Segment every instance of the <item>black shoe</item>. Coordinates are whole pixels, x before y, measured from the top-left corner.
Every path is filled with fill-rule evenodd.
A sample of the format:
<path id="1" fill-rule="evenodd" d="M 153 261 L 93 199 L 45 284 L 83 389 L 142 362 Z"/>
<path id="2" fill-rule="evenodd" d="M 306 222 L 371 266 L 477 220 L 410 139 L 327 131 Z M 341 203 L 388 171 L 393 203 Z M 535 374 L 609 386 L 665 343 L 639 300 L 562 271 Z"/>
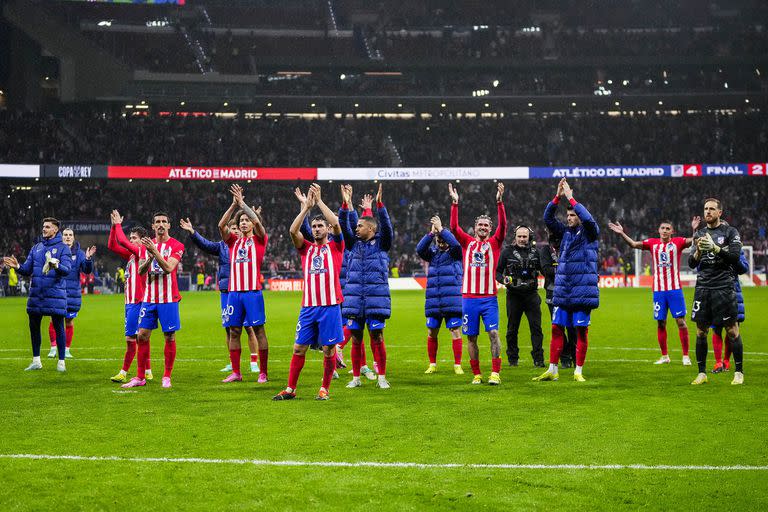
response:
<path id="1" fill-rule="evenodd" d="M 534 361 L 534 364 L 533 362 L 534 367 L 544 368 L 546 366 L 544 362 L 545 361 L 539 360 L 541 361 Z"/>
<path id="2" fill-rule="evenodd" d="M 289 392 L 285 390 L 283 390 L 276 395 L 271 399 L 274 401 L 279 401 L 295 399 L 296 397 L 295 393 Z"/>
<path id="3" fill-rule="evenodd" d="M 518 364 L 518 360 L 510 360 L 509 362 L 509 366 L 512 367 L 517 367 L 519 363 Z"/>
<path id="4" fill-rule="evenodd" d="M 562 368 L 569 368 L 573 367 L 573 361 L 570 359 L 562 359 L 561 357 L 560 366 Z"/>

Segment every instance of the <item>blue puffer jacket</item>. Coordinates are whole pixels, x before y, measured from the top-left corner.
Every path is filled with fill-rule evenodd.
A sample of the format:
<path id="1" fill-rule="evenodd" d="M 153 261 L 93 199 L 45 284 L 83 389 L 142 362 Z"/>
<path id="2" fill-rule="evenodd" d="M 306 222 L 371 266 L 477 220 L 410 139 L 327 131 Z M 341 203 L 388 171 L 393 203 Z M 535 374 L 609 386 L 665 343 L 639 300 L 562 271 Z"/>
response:
<path id="1" fill-rule="evenodd" d="M 219 266 L 217 274 L 217 281 L 218 287 L 221 292 L 227 292 L 230 273 L 230 257 L 229 248 L 224 241 L 214 242 L 205 238 L 196 231 L 189 237 L 193 243 L 202 250 L 212 255 L 218 256 L 219 260 Z"/>
<path id="2" fill-rule="evenodd" d="M 26 260 L 19 266 L 18 273 L 24 276 L 31 276 L 31 283 L 30 292 L 27 304 L 27 313 L 44 316 L 57 315 L 65 316 L 67 311 L 67 291 L 65 279 L 71 268 L 71 253 L 69 247 L 63 243 L 61 233 L 57 233 L 54 237 L 37 243 L 30 251 Z M 60 261 L 57 269 L 52 269 L 43 275 L 43 270 L 46 260 L 46 253 L 50 253 L 51 257 Z"/>
<path id="3" fill-rule="evenodd" d="M 391 317 L 391 301 L 388 280 L 389 258 L 387 252 L 391 247 L 394 233 L 390 219 L 386 209 L 383 205 L 379 205 L 377 213 L 379 228 L 375 236 L 366 242 L 357 238 L 350 224 L 350 211 L 341 210 L 340 221 L 346 247 L 350 247 L 347 268 L 347 279 L 343 289 L 344 299 L 342 306 L 342 315 L 348 318 L 365 319 L 369 318 L 384 319 Z"/>
<path id="4" fill-rule="evenodd" d="M 558 205 L 550 201 L 544 212 L 544 220 L 548 229 L 557 236 L 562 236 L 552 304 L 569 310 L 582 309 L 591 310 L 599 307 L 598 269 L 598 247 L 599 227 L 587 209 L 579 203 L 575 203 L 574 210 L 581 221 L 579 226 L 569 228 L 555 217 Z"/>
<path id="5" fill-rule="evenodd" d="M 449 229 L 444 228 L 440 235 L 450 247 L 445 251 L 441 251 L 433 241 L 435 237 L 432 233 L 425 235 L 416 247 L 416 251 L 420 257 L 429 263 L 426 292 L 425 309 L 425 316 L 438 318 L 443 317 L 448 318 L 462 315 L 462 295 L 461 290 L 463 274 L 462 251 L 460 244 Z"/>
<path id="6" fill-rule="evenodd" d="M 65 279 L 67 292 L 67 313 L 76 313 L 81 309 L 82 297 L 82 289 L 80 285 L 80 273 L 89 274 L 93 273 L 93 261 L 86 259 L 85 251 L 82 251 L 78 242 L 75 242 L 72 248 L 70 248 L 70 256 L 71 268 Z"/>

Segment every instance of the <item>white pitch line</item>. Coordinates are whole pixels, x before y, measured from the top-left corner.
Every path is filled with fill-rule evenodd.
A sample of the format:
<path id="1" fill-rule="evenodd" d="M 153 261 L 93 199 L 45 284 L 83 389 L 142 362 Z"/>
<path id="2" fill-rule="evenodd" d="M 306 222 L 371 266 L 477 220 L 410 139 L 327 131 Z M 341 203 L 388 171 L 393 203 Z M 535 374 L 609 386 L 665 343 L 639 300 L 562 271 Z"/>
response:
<path id="1" fill-rule="evenodd" d="M 374 462 L 359 461 L 355 462 L 246 459 L 182 458 L 150 457 L 142 458 L 134 457 L 33 454 L 0 454 L 0 459 L 53 460 L 97 462 L 169 463 L 236 465 L 304 467 L 380 468 L 445 469 L 493 469 L 526 470 L 631 470 L 654 471 L 768 471 L 768 465 L 732 465 L 728 466 L 708 465 L 657 465 L 635 464 L 486 464 L 470 463 L 466 464 L 452 463 Z"/>

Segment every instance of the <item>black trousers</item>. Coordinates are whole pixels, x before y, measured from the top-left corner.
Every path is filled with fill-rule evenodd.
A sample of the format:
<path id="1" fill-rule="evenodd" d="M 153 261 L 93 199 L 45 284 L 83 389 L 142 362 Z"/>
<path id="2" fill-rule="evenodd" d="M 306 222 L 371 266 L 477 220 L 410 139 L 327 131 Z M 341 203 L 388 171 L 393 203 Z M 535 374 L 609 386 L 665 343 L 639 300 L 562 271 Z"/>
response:
<path id="1" fill-rule="evenodd" d="M 543 341 L 543 336 L 541 328 L 541 299 L 537 291 L 533 291 L 526 294 L 519 294 L 507 293 L 506 307 L 507 311 L 506 353 L 509 363 L 517 362 L 519 358 L 518 333 L 523 313 L 525 315 L 529 324 L 531 335 L 531 343 L 532 347 L 531 354 L 534 362 L 543 361 L 544 357 L 542 345 Z"/>
<path id="2" fill-rule="evenodd" d="M 573 327 L 567 327 L 564 334 L 565 336 L 564 344 L 560 359 L 562 364 L 568 365 L 569 363 L 573 364 L 576 356 L 576 346 L 577 340 L 576 329 Z M 550 314 L 550 320 L 553 316 L 554 312 L 553 313 L 554 306 L 551 304 L 547 304 Z"/>

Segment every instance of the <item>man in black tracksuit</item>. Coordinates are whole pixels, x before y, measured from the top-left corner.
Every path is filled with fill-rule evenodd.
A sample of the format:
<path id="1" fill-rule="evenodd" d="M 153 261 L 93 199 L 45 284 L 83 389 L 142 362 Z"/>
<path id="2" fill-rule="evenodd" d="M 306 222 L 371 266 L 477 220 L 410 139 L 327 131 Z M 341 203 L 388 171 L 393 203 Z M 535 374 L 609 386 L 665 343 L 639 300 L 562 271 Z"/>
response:
<path id="1" fill-rule="evenodd" d="M 504 284 L 507 289 L 506 307 L 508 320 L 506 337 L 508 362 L 512 366 L 517 366 L 519 357 L 518 333 L 523 313 L 527 317 L 531 333 L 532 355 L 534 366 L 544 367 L 544 356 L 542 347 L 543 337 L 541 326 L 541 300 L 537 290 L 538 286 L 538 276 L 542 269 L 539 254 L 533 245 L 530 228 L 519 226 L 515 230 L 514 244 L 505 246 L 500 255 L 496 270 L 496 280 Z"/>
<path id="2" fill-rule="evenodd" d="M 548 244 L 540 248 L 541 271 L 545 279 L 544 286 L 546 294 L 546 303 L 549 310 L 550 321 L 553 315 L 553 306 L 552 302 L 554 291 L 555 274 L 558 266 L 558 256 L 560 240 L 550 233 Z M 562 368 L 569 368 L 574 365 L 576 349 L 576 333 L 574 327 L 566 327 L 564 344 L 560 359 L 560 364 Z"/>

